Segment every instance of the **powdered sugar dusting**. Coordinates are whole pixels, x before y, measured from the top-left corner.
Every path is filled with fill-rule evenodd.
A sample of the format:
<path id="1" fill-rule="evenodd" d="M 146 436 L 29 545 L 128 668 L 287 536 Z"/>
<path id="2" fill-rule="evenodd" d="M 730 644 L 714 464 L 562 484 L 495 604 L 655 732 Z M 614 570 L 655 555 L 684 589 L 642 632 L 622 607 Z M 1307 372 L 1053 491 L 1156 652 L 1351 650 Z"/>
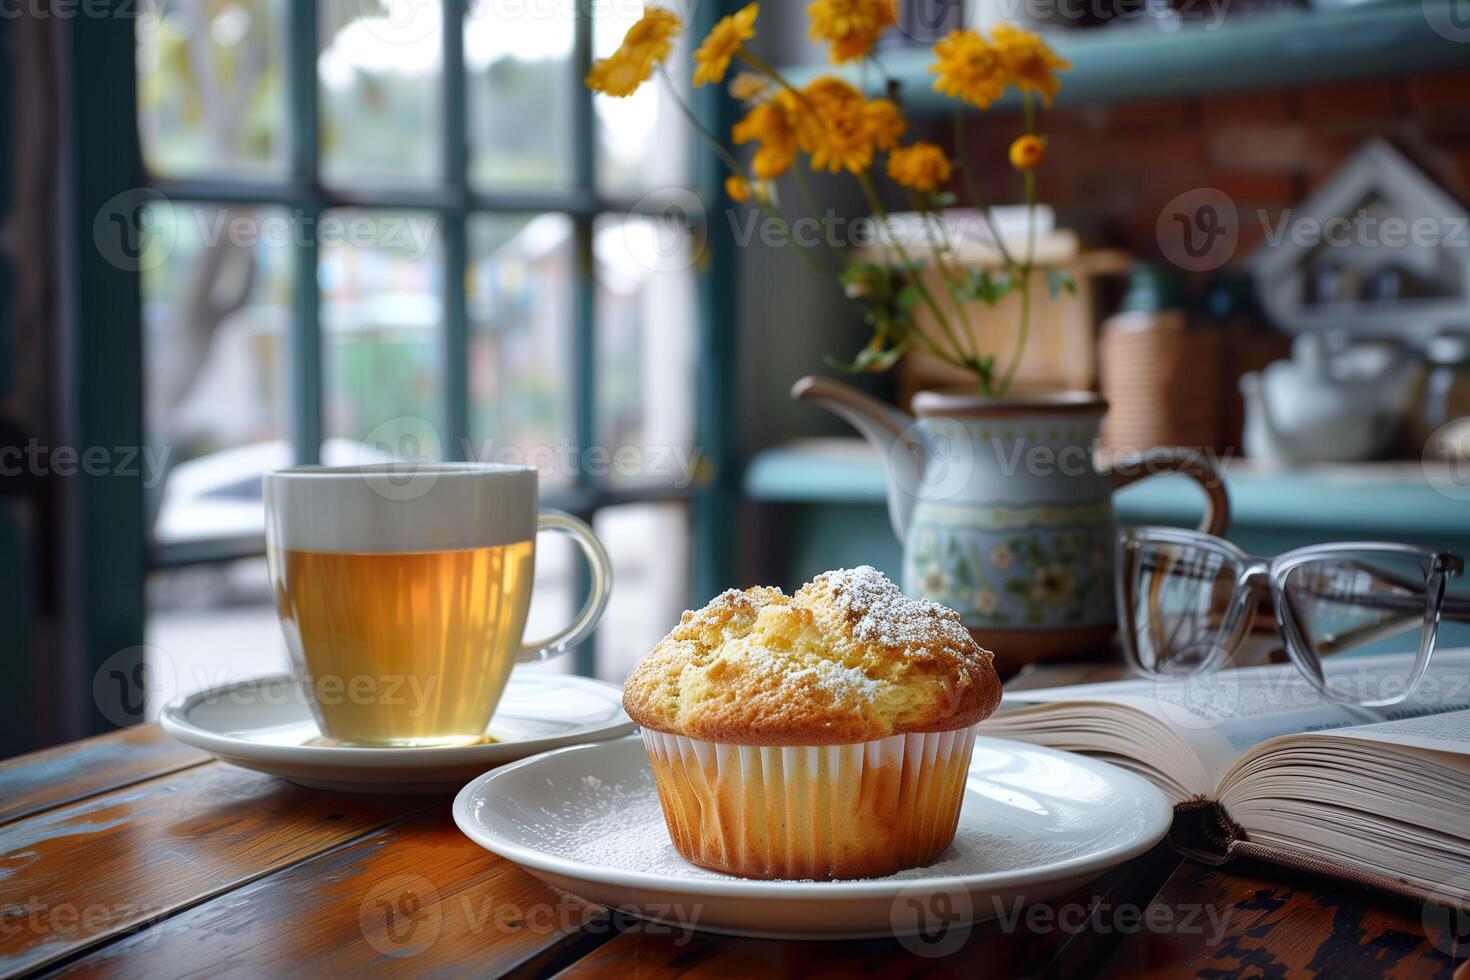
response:
<path id="1" fill-rule="evenodd" d="M 859 641 L 922 652 L 930 648 L 970 649 L 975 643 L 955 611 L 927 599 L 913 599 L 904 594 L 893 582 L 872 566 L 864 565 L 855 568 L 831 571 L 818 576 L 797 594 L 798 602 L 807 589 L 826 591 L 847 611 L 853 622 L 853 634 Z"/>
<path id="2" fill-rule="evenodd" d="M 873 698 L 880 688 L 880 682 L 869 677 L 860 669 L 855 667 L 846 667 L 838 663 L 825 661 L 787 673 L 788 680 L 800 682 L 803 678 L 810 677 L 817 686 L 839 700 L 845 697 Z M 780 669 L 778 662 L 771 658 L 770 669 Z"/>

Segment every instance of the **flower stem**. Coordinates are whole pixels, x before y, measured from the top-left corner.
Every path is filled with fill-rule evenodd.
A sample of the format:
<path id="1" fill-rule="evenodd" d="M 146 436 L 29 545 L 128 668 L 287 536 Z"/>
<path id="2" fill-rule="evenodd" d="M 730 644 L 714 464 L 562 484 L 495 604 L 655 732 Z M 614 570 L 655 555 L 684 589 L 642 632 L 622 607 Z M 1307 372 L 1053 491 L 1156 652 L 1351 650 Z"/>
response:
<path id="1" fill-rule="evenodd" d="M 790 171 L 809 214 L 820 228 L 823 220 L 818 213 L 818 205 L 805 173 L 801 159 L 798 157 L 792 164 Z M 845 267 L 849 264 L 844 257 L 838 253 L 828 238 L 828 244 L 841 265 Z"/>
<path id="2" fill-rule="evenodd" d="M 966 188 L 976 207 L 981 213 L 1003 259 L 1008 266 L 1014 267 L 1018 265 L 1010 253 L 1005 242 L 998 229 L 990 207 L 981 193 L 970 164 L 965 131 L 963 109 L 957 109 L 954 118 L 954 122 L 956 149 L 962 175 Z"/>
<path id="3" fill-rule="evenodd" d="M 746 170 L 740 163 L 703 124 L 683 99 L 662 65 L 658 69 L 667 86 L 673 101 L 699 136 L 711 147 L 730 170 L 749 184 L 751 180 Z M 830 277 L 834 272 L 821 268 L 807 249 L 792 236 L 789 225 L 757 194 L 756 202 L 763 215 L 775 225 L 798 256 L 812 271 L 821 276 Z"/>
<path id="4" fill-rule="evenodd" d="M 955 355 L 943 354 L 937 344 L 921 328 L 912 331 L 937 355 L 952 365 L 974 371 L 972 367 L 965 362 L 963 349 L 960 345 L 947 318 L 923 280 L 902 243 L 897 237 L 893 237 L 893 245 L 925 303 L 932 310 Z M 885 228 L 889 228 L 888 214 L 868 173 L 862 170 L 854 175 L 870 205 Z"/>
<path id="5" fill-rule="evenodd" d="M 1017 373 L 1029 336 L 1031 308 L 1031 283 L 1035 252 L 1036 177 L 1033 171 L 1026 171 L 1025 176 L 1025 195 L 1028 212 L 1027 247 L 1025 264 L 1021 268 L 1019 288 L 1019 297 L 1022 305 L 1020 323 L 1016 346 L 1008 366 L 1000 382 L 998 393 L 1003 394 L 1009 390 Z M 1031 97 L 1027 92 L 1026 105 L 1029 111 L 1031 105 Z"/>
<path id="6" fill-rule="evenodd" d="M 946 283 L 947 289 L 957 314 L 961 339 L 966 341 L 965 355 L 978 363 L 978 349 L 974 335 L 970 328 L 969 314 L 964 301 L 959 294 L 962 283 L 953 269 L 945 260 L 945 254 L 957 254 L 941 213 L 934 209 L 932 196 L 914 199 L 915 209 L 925 216 L 926 221 L 933 221 L 938 230 L 938 235 L 942 242 L 934 247 L 935 264 Z"/>
<path id="7" fill-rule="evenodd" d="M 816 109 L 807 101 L 803 92 L 776 69 L 743 47 L 738 52 L 738 57 L 760 74 L 764 75 L 792 93 L 812 112 Z"/>

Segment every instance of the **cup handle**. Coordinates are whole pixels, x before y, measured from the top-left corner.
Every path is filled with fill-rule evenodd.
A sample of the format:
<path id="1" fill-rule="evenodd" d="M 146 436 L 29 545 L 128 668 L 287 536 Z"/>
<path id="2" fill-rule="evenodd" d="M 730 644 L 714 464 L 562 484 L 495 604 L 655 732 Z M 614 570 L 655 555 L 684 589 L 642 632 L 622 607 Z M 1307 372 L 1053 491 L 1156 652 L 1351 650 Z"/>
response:
<path id="1" fill-rule="evenodd" d="M 1104 470 L 1104 475 L 1110 479 L 1115 490 L 1151 476 L 1167 473 L 1178 473 L 1189 477 L 1199 484 L 1206 497 L 1205 512 L 1198 530 L 1218 537 L 1224 535 L 1230 521 L 1230 504 L 1224 481 L 1219 471 L 1208 458 L 1197 452 L 1180 448 L 1159 447 L 1142 453 L 1124 453 L 1114 458 Z"/>
<path id="2" fill-rule="evenodd" d="M 588 636 L 602 617 L 611 592 L 613 573 L 611 561 L 604 546 L 588 525 L 572 515 L 557 510 L 547 510 L 539 513 L 537 531 L 560 531 L 572 537 L 582 551 L 589 564 L 592 576 L 590 593 L 584 605 L 570 625 L 562 631 L 546 639 L 524 644 L 517 657 L 517 663 L 541 662 L 559 656 Z"/>

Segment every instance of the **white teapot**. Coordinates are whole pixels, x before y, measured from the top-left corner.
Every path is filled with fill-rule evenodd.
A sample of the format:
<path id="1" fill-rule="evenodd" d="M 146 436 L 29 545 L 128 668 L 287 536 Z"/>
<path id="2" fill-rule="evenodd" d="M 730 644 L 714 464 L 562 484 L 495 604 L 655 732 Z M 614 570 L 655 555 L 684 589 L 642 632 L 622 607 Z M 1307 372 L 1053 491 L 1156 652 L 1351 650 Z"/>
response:
<path id="1" fill-rule="evenodd" d="M 1292 359 L 1274 362 L 1262 371 L 1242 375 L 1239 385 L 1245 401 L 1244 449 L 1249 457 L 1289 463 L 1359 461 L 1377 456 L 1389 447 L 1399 428 L 1413 367 L 1411 359 L 1399 349 L 1386 351 L 1380 346 L 1350 347 L 1332 353 L 1322 334 L 1302 334 L 1295 339 Z"/>

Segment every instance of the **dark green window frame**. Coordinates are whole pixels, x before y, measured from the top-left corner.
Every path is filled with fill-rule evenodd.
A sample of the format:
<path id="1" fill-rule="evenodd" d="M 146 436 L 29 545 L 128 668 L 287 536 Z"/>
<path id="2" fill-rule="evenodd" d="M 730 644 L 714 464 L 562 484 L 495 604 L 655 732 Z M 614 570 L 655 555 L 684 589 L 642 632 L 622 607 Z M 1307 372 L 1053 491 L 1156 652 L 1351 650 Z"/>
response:
<path id="1" fill-rule="evenodd" d="M 435 187 L 353 189 L 325 186 L 320 178 L 317 4 L 295 0 L 287 6 L 287 131 L 290 142 L 287 176 L 279 182 L 149 177 L 146 184 L 175 203 L 280 206 L 310 228 L 333 208 L 430 211 L 439 218 L 446 272 L 442 284 L 445 317 L 440 412 L 446 458 L 458 459 L 471 434 L 467 351 L 470 338 L 465 278 L 452 270 L 468 268 L 468 223 L 471 215 L 563 214 L 574 228 L 574 343 L 569 374 L 575 393 L 573 444 L 585 447 L 597 444 L 595 335 L 597 319 L 593 233 L 595 220 L 604 215 L 644 214 L 664 218 L 658 199 L 622 200 L 598 193 L 594 95 L 579 84 L 593 60 L 593 2 L 577 0 L 572 70 L 578 80 L 573 120 L 575 156 L 570 187 L 558 191 L 501 193 L 476 189 L 469 180 L 463 23 L 471 0 L 443 0 L 442 170 Z M 691 486 L 609 487 L 581 473 L 571 489 L 547 494 L 545 502 L 591 520 L 600 508 L 626 503 L 688 501 L 691 525 L 691 596 L 703 598 L 725 587 L 733 566 L 737 476 L 733 377 L 733 244 L 725 222 L 708 221 L 679 207 L 676 220 L 688 221 L 703 251 L 698 262 L 696 436 L 703 464 Z M 294 249 L 290 357 L 291 441 L 298 464 L 317 463 L 323 438 L 323 371 L 317 241 L 305 235 Z M 150 548 L 150 565 L 155 568 L 224 560 L 261 553 L 259 539 Z M 701 146 L 696 153 L 691 187 L 711 209 L 725 206 L 718 160 Z M 730 104 L 715 87 L 695 92 L 695 108 L 706 124 L 720 132 L 730 125 Z M 700 36 L 730 3 L 698 4 L 689 32 Z M 594 673 L 596 648 L 590 642 L 575 653 L 578 673 Z"/>

